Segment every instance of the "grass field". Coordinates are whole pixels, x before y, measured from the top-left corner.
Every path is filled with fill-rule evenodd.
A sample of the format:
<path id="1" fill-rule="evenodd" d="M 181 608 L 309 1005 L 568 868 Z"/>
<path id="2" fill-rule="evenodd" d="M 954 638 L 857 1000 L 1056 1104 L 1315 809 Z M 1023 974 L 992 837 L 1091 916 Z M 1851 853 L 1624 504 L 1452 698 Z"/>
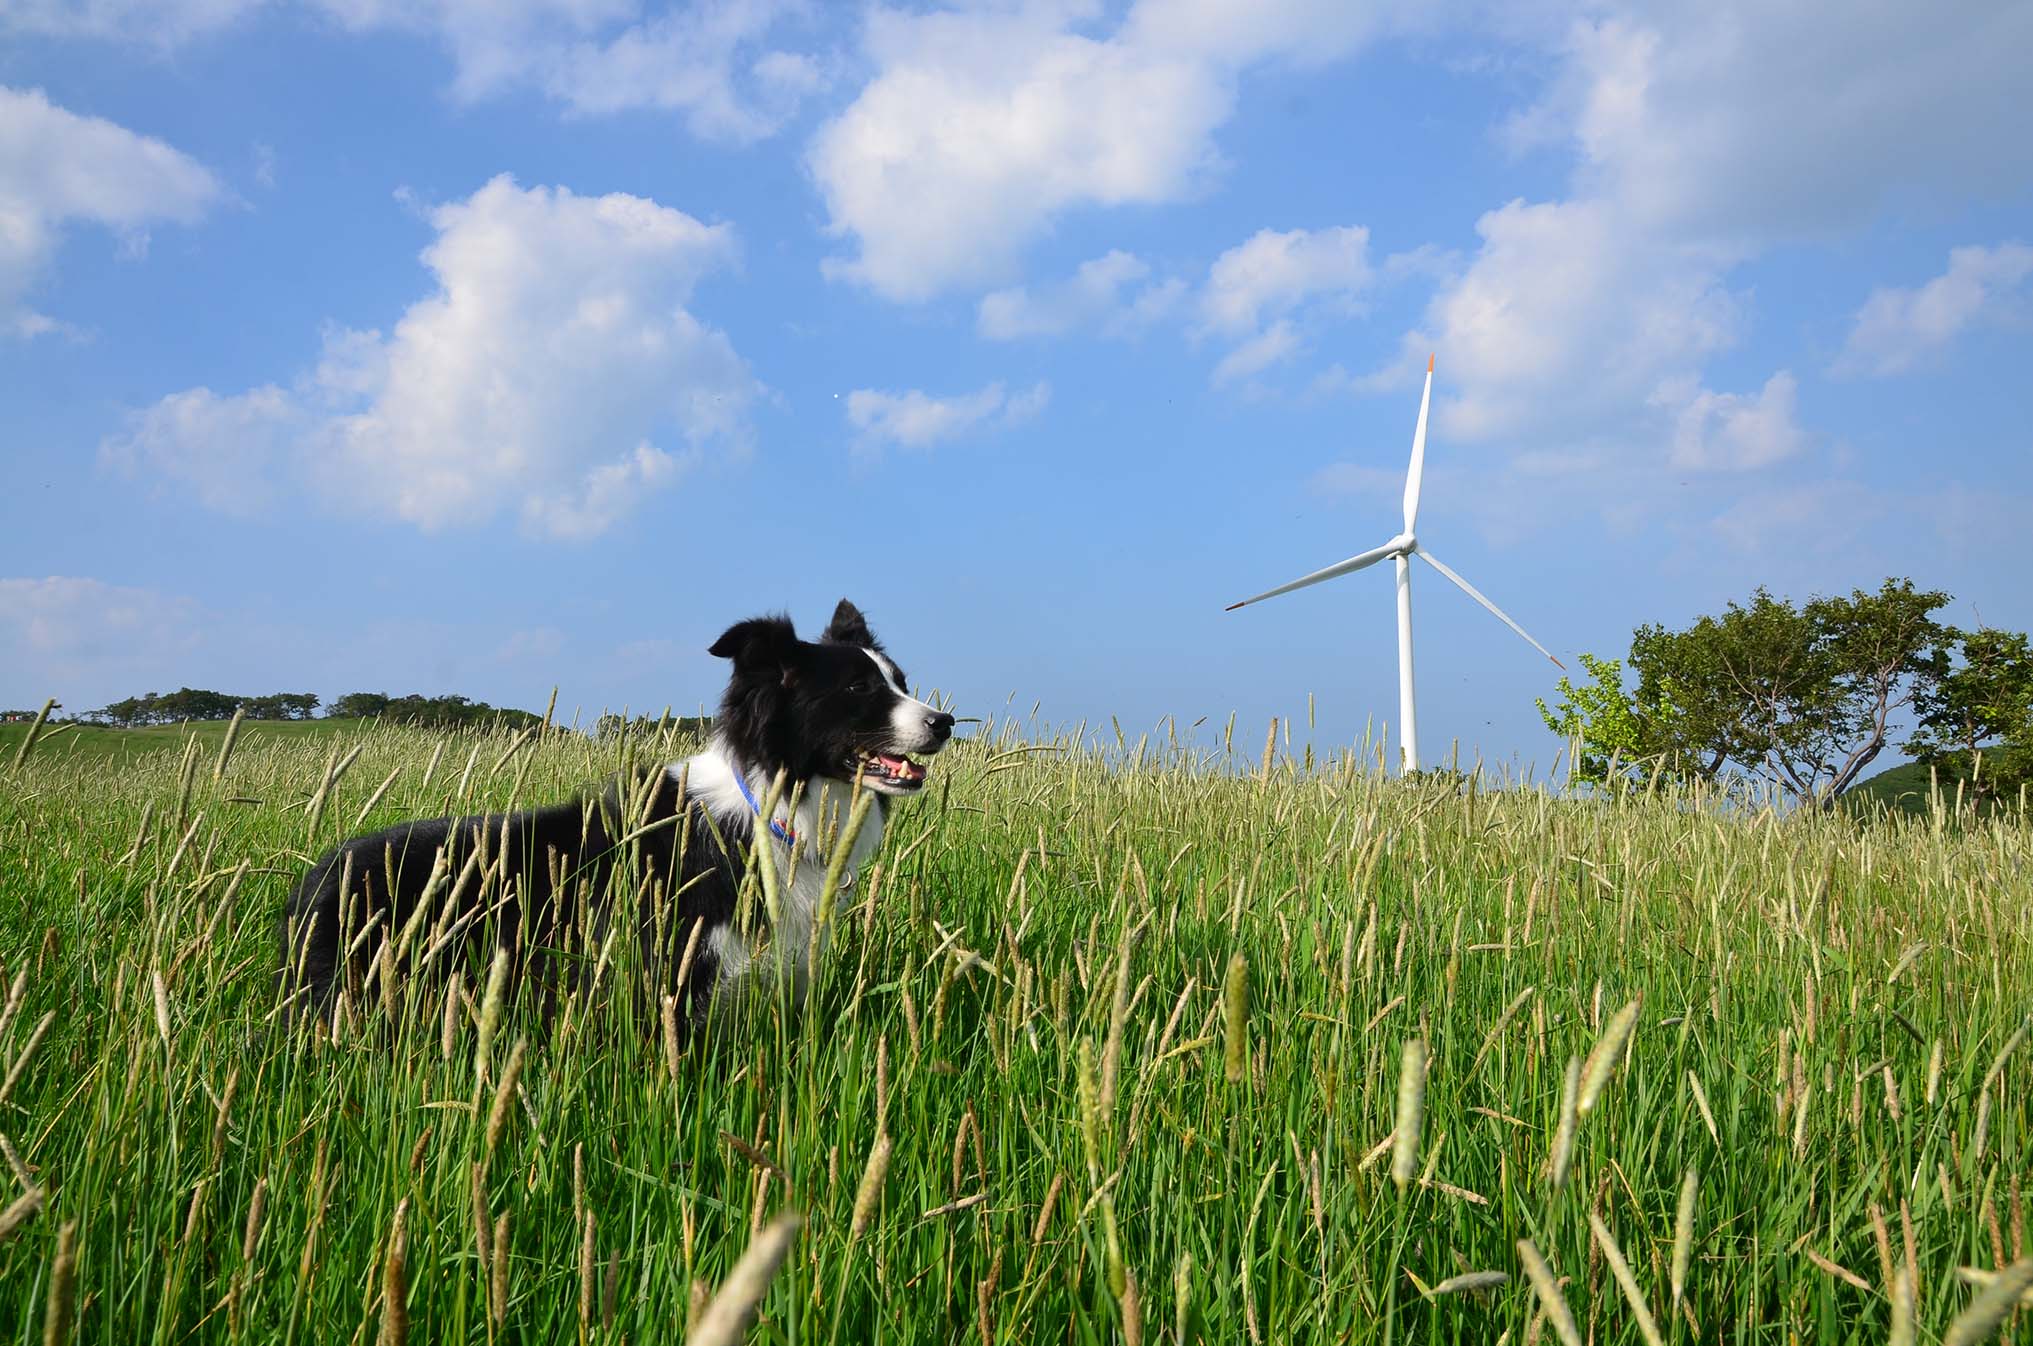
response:
<path id="1" fill-rule="evenodd" d="M 215 756 L 228 731 L 228 721 L 206 721 L 188 724 L 126 728 L 75 723 L 45 726 L 38 735 L 36 752 L 43 758 L 128 760 L 141 755 L 165 751 L 181 752 L 192 737 Z M 299 721 L 246 721 L 238 732 L 236 748 L 279 740 L 319 739 L 359 733 L 366 723 L 357 719 L 315 719 Z M 0 763 L 11 762 L 32 727 L 27 723 L 0 724 Z"/>
<path id="2" fill-rule="evenodd" d="M 358 1017 L 335 1044 L 268 1026 L 278 905 L 309 856 L 352 830 L 422 813 L 544 800 L 678 743 L 450 737 L 380 727 L 242 738 L 216 781 L 217 739 L 122 755 L 44 744 L 0 788 L 0 1130 L 7 1138 L 0 1235 L 0 1342 L 41 1340 L 53 1304 L 75 1341 L 673 1342 L 779 1212 L 802 1212 L 751 1338 L 771 1342 L 1524 1342 L 1933 1340 L 2015 1288 L 1984 1274 L 2026 1277 L 2033 945 L 2033 836 L 2021 823 L 1758 815 L 1665 800 L 1591 801 L 1383 779 L 1359 765 L 1212 760 L 1148 741 L 1101 754 L 994 724 L 938 760 L 927 796 L 897 810 L 883 862 L 842 899 L 837 942 L 801 1012 L 761 996 L 740 1036 L 671 1053 L 657 1023 L 635 1021 L 625 946 L 554 1025 L 508 1010 L 498 1030 L 436 992 Z"/>

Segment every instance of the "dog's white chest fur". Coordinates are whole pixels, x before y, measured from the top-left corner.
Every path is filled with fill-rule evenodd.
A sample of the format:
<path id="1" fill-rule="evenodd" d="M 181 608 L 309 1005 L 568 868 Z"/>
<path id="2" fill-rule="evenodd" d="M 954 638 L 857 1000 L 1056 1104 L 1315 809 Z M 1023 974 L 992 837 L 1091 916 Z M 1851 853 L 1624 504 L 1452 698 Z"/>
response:
<path id="1" fill-rule="evenodd" d="M 780 877 L 789 869 L 789 882 L 780 886 L 781 909 L 765 940 L 747 940 L 729 923 L 709 931 L 705 944 L 717 957 L 722 984 L 756 971 L 786 975 L 799 985 L 809 976 L 808 955 L 824 952 L 830 931 L 822 931 L 815 949 L 813 934 L 830 853 L 818 853 L 824 839 L 836 835 L 847 819 L 851 786 L 825 778 L 811 783 L 794 812 L 779 802 L 774 817 L 784 830 L 796 839 L 795 848 L 775 835 L 756 814 L 748 796 L 761 803 L 771 783 L 750 773 L 745 796 L 733 761 L 717 742 L 704 751 L 669 768 L 723 825 L 738 822 L 759 832 Z M 854 901 L 854 886 L 881 846 L 885 822 L 883 800 L 877 798 L 854 842 L 834 905 L 836 922 L 839 910 Z"/>

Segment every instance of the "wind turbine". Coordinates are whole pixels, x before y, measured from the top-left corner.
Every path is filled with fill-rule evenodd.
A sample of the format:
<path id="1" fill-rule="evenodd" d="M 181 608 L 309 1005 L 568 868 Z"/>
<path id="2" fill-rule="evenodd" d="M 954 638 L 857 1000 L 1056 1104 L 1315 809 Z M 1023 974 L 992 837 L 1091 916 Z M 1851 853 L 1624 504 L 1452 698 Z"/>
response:
<path id="1" fill-rule="evenodd" d="M 1418 759 L 1410 591 L 1410 558 L 1416 554 L 1564 671 L 1562 663 L 1477 589 L 1423 546 L 1415 536 L 1433 372 L 1433 360 L 1430 356 L 1412 449 L 1403 500 L 1403 531 L 1380 546 L 1228 606 L 1229 611 L 1358 571 L 1389 558 L 1395 559 L 1402 766 L 1407 773 L 1418 770 Z"/>

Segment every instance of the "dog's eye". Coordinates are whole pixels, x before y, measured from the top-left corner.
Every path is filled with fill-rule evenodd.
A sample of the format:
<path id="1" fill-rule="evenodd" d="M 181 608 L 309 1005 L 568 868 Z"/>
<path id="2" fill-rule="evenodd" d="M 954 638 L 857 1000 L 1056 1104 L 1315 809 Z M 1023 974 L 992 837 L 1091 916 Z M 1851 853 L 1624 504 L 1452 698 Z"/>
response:
<path id="1" fill-rule="evenodd" d="M 850 695 L 859 696 L 869 695 L 873 690 L 873 684 L 869 681 L 864 679 L 850 683 L 846 690 Z"/>

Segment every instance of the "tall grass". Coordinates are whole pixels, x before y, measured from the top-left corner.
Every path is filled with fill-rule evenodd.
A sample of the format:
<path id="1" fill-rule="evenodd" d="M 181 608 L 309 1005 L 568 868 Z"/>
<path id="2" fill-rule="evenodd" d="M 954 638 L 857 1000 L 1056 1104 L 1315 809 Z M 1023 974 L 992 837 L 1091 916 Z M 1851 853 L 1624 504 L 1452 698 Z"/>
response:
<path id="1" fill-rule="evenodd" d="M 0 1341 L 279 1341 L 662 1342 L 702 1330 L 766 1341 L 1532 1341 L 1936 1339 L 1969 1310 L 2008 1319 L 2024 1281 L 2033 957 L 2033 838 L 2021 824 L 1876 823 L 1646 799 L 1589 802 L 1450 779 L 1385 781 L 1366 756 L 1315 764 L 1208 756 L 1166 739 L 1109 750 L 995 723 L 939 759 L 926 797 L 896 809 L 883 856 L 837 903 L 835 936 L 800 1012 L 756 990 L 735 1033 L 684 1042 L 628 989 L 633 950 L 617 944 L 597 991 L 549 1021 L 485 993 L 485 966 L 434 992 L 398 1038 L 359 1005 L 336 1042 L 275 1027 L 275 918 L 306 861 L 358 825 L 551 800 L 634 759 L 686 752 L 669 738 L 596 745 L 565 734 L 459 738 L 365 726 L 334 742 L 262 736 L 116 762 L 45 743 L 0 777 L 0 1185 Z"/>

